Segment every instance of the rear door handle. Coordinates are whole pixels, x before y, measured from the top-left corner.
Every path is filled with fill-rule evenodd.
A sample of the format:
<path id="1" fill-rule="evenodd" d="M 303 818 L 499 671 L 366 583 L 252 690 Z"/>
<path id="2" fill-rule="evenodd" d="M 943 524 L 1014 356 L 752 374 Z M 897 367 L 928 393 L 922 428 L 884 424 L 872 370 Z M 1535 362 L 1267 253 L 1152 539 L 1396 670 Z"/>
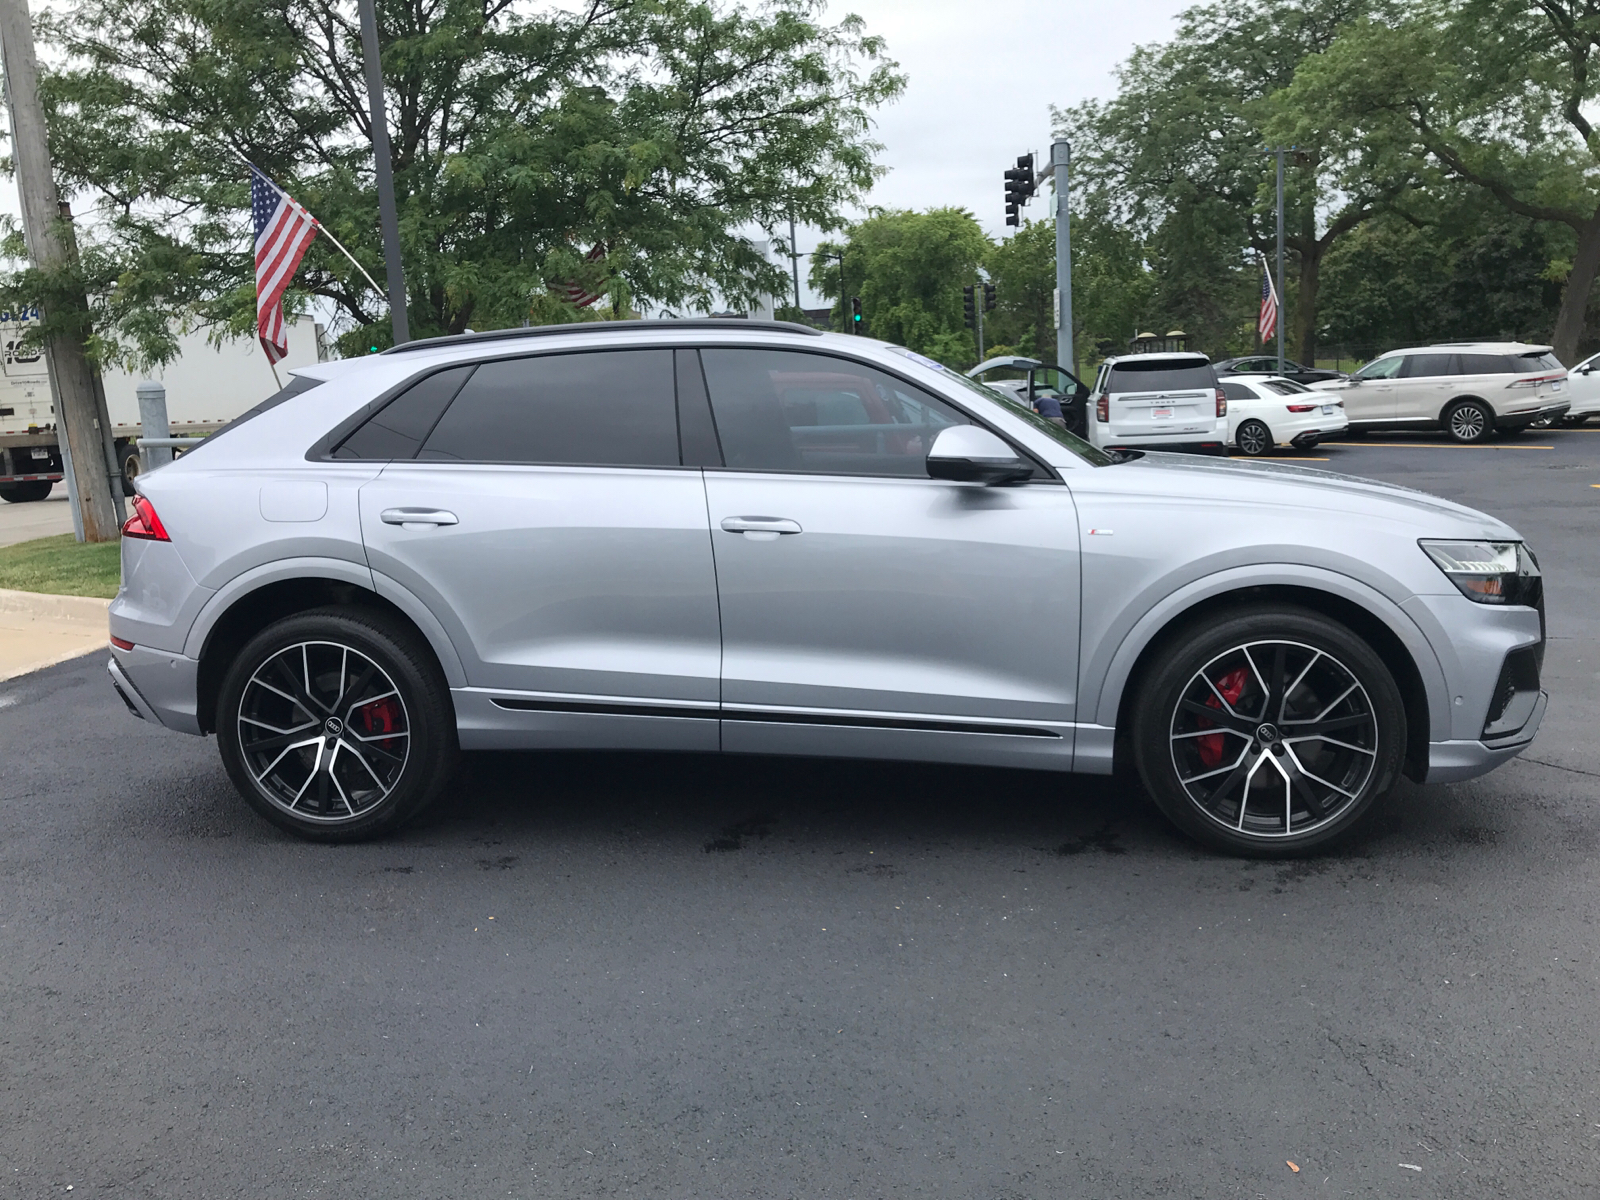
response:
<path id="1" fill-rule="evenodd" d="M 444 510 L 402 507 L 382 510 L 380 518 L 383 523 L 400 526 L 409 529 L 415 529 L 458 524 L 458 518 L 454 513 Z"/>
<path id="2" fill-rule="evenodd" d="M 803 532 L 799 523 L 789 519 L 761 516 L 725 517 L 721 523 L 722 530 L 734 533 L 743 533 L 749 535 L 760 535 L 799 534 Z"/>

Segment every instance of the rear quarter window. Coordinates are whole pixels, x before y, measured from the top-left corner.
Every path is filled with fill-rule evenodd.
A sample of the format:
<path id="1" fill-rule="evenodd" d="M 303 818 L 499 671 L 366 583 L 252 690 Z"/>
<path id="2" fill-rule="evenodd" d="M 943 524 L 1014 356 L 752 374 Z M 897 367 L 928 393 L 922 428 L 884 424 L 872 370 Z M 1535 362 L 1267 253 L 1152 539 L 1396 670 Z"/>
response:
<path id="1" fill-rule="evenodd" d="M 1523 359 L 1509 359 L 1505 356 L 1485 354 L 1463 354 L 1459 356 L 1460 364 L 1459 375 L 1488 375 L 1514 373 L 1518 371 L 1530 371 L 1539 369 L 1537 362 L 1527 366 L 1520 365 Z"/>

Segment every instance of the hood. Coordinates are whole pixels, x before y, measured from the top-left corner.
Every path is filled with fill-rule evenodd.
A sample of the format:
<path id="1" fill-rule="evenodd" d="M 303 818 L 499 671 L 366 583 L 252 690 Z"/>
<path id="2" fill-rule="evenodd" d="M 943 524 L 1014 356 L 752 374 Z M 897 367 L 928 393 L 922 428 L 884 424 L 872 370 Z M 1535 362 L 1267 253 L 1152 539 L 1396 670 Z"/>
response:
<path id="1" fill-rule="evenodd" d="M 1184 490 L 1186 480 L 1192 480 L 1198 494 L 1214 498 L 1221 494 L 1237 500 L 1323 510 L 1343 517 L 1358 516 L 1405 521 L 1421 526 L 1420 533 L 1429 536 L 1520 540 L 1520 535 L 1503 521 L 1467 506 L 1408 487 L 1281 462 L 1257 462 L 1148 451 L 1141 459 L 1102 470 L 1158 472 L 1168 480 L 1163 490 Z"/>

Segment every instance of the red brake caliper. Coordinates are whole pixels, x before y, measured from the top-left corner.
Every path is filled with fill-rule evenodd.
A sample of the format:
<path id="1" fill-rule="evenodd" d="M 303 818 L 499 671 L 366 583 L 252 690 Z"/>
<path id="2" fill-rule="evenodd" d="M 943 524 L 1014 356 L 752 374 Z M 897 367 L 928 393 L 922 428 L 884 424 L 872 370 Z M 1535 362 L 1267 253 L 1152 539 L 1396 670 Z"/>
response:
<path id="1" fill-rule="evenodd" d="M 363 732 L 367 737 L 383 734 L 399 732 L 401 712 L 397 697 L 390 696 L 369 703 L 361 707 L 358 712 Z M 388 742 L 391 738 L 379 743 L 382 749 L 390 749 Z"/>
<path id="2" fill-rule="evenodd" d="M 1236 704 L 1243 692 L 1249 677 L 1245 668 L 1236 668 L 1223 676 L 1216 684 L 1216 689 L 1226 700 L 1230 707 Z M 1220 733 L 1195 739 L 1202 764 L 1209 769 L 1217 768 L 1222 762 L 1224 736 Z M 1211 694 L 1205 702 L 1208 707 L 1220 710 L 1221 705 L 1216 696 Z M 1212 722 L 1200 716 L 1196 721 L 1202 729 L 1212 727 Z"/>

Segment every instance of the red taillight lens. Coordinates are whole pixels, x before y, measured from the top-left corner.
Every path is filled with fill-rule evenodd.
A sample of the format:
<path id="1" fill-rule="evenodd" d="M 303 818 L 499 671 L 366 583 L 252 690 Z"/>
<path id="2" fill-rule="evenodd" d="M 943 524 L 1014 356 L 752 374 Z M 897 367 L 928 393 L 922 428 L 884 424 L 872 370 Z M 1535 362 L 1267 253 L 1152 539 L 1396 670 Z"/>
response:
<path id="1" fill-rule="evenodd" d="M 1227 412 L 1227 403 L 1225 391 L 1218 389 L 1215 392 L 1216 407 L 1215 412 L 1216 417 L 1221 418 L 1226 416 Z"/>
<path id="2" fill-rule="evenodd" d="M 121 531 L 123 537 L 170 542 L 170 538 L 152 504 L 144 496 L 136 496 L 132 503 L 135 512 L 123 525 Z"/>
<path id="3" fill-rule="evenodd" d="M 1109 399 L 1107 394 L 1103 394 L 1096 400 L 1096 418 L 1098 422 L 1105 423 L 1109 421 Z"/>
<path id="4" fill-rule="evenodd" d="M 1318 406 L 1311 404 L 1306 404 L 1302 405 L 1286 405 L 1287 410 L 1292 413 L 1303 413 L 1315 411 Z"/>

